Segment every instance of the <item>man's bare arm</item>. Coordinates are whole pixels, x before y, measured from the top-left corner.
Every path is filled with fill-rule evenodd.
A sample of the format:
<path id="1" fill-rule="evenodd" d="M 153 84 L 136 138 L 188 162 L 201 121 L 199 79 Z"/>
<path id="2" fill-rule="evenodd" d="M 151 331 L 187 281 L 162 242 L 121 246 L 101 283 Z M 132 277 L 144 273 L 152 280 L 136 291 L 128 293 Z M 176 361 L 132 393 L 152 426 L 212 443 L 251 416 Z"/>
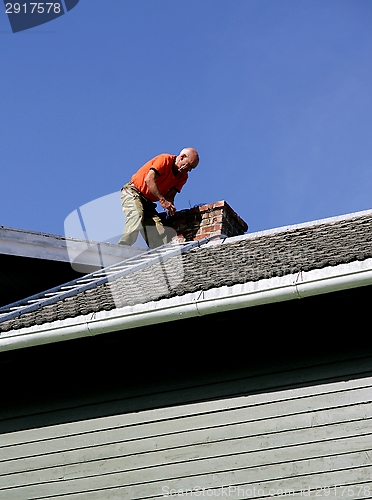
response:
<path id="1" fill-rule="evenodd" d="M 174 204 L 174 199 L 176 195 L 178 192 L 175 188 L 171 188 L 166 194 L 164 197 L 165 197 L 165 199 L 173 204 Z"/>
<path id="2" fill-rule="evenodd" d="M 176 209 L 173 204 L 174 196 L 172 201 L 168 201 L 168 192 L 167 194 L 167 198 L 159 191 L 158 187 L 156 183 L 156 178 L 158 175 L 155 170 L 150 170 L 146 176 L 145 181 L 151 193 L 159 202 L 163 208 L 167 211 L 169 215 L 174 215 Z"/>

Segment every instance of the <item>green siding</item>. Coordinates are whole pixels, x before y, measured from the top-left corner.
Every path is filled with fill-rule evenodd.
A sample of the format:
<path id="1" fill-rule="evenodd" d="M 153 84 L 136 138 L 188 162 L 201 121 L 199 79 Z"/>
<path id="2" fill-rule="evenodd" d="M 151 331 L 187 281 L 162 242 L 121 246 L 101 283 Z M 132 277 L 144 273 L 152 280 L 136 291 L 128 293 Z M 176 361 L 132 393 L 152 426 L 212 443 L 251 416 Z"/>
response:
<path id="1" fill-rule="evenodd" d="M 69 500 L 100 500 L 164 498 L 171 489 L 189 491 L 195 488 L 205 488 L 199 496 L 173 496 L 169 498 L 214 498 L 224 496 L 230 499 L 247 498 L 250 489 L 254 498 L 269 497 L 280 489 L 294 490 L 290 498 L 307 498 L 301 490 L 312 489 L 314 498 L 324 496 L 327 491 L 320 488 L 338 486 L 330 490 L 329 498 L 371 498 L 372 484 L 372 377 L 334 383 L 158 409 L 81 421 L 4 434 L 0 438 L 0 500 L 38 500 L 42 499 Z"/>

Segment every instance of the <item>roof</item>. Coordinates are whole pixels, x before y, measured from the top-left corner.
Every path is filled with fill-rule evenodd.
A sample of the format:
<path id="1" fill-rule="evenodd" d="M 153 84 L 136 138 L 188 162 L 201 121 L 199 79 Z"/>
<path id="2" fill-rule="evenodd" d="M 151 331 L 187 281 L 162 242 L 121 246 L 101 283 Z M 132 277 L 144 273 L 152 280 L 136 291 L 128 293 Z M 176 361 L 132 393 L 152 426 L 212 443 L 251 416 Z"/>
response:
<path id="1" fill-rule="evenodd" d="M 137 314 L 152 311 L 154 316 L 162 309 L 167 311 L 198 299 L 202 295 L 227 300 L 233 296 L 239 296 L 272 290 L 278 295 L 278 290 L 291 285 L 285 293 L 278 301 L 299 296 L 299 284 L 304 281 L 304 275 L 308 273 L 307 280 L 320 282 L 332 278 L 335 284 L 324 291 L 332 291 L 342 276 L 358 275 L 358 281 L 353 285 L 349 283 L 342 286 L 359 286 L 372 283 L 372 210 L 259 232 L 211 242 L 165 261 L 147 267 L 131 274 L 115 279 L 33 312 L 23 314 L 18 318 L 0 323 L 3 338 L 30 330 L 30 334 L 40 330 L 42 324 L 47 330 L 52 323 L 57 329 L 74 324 L 86 325 L 89 320 L 125 317 L 135 318 Z M 232 307 L 246 307 L 248 303 L 237 299 Z M 184 317 L 185 309 L 179 309 L 178 318 Z M 92 329 L 84 327 L 86 335 L 92 335 Z M 213 306 L 209 306 L 208 313 L 214 312 Z M 202 304 L 198 303 L 198 315 Z M 112 328 L 124 328 L 122 324 Z M 96 333 L 104 331 L 99 327 Z M 140 325 L 133 322 L 132 326 Z"/>
<path id="2" fill-rule="evenodd" d="M 56 235 L 0 226 L 0 306 L 19 300 L 80 276 L 94 269 L 113 264 L 131 256 L 137 250 L 108 243 L 100 243 L 74 238 L 68 238 Z"/>
<path id="3" fill-rule="evenodd" d="M 69 263 L 73 262 L 75 266 L 84 265 L 96 267 L 101 265 L 102 257 L 105 265 L 109 265 L 114 262 L 116 262 L 139 252 L 135 249 L 106 242 L 97 242 L 86 239 L 82 239 L 67 237 L 51 234 L 12 228 L 0 226 L 0 254 L 2 254 Z"/>

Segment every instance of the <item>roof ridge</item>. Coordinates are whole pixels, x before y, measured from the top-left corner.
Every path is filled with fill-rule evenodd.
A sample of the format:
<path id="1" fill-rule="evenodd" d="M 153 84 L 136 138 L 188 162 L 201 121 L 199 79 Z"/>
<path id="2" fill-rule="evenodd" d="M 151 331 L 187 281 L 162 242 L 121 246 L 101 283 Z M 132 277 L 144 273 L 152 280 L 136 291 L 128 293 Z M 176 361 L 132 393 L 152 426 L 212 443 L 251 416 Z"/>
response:
<path id="1" fill-rule="evenodd" d="M 336 216 L 329 217 L 296 224 L 277 227 L 258 231 L 238 236 L 230 237 L 227 240 L 211 242 L 211 245 L 231 243 L 248 239 L 253 239 L 297 230 L 301 229 L 312 228 L 318 226 L 329 225 L 345 221 L 346 222 L 355 219 L 361 219 L 365 217 L 372 217 L 372 209 Z"/>

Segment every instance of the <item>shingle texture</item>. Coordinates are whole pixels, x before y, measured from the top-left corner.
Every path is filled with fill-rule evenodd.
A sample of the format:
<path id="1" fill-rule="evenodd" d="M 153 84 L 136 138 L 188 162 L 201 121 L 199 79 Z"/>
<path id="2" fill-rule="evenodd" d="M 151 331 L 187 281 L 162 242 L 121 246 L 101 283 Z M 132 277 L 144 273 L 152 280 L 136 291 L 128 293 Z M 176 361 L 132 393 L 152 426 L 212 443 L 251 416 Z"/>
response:
<path id="1" fill-rule="evenodd" d="M 0 331 L 6 331 L 115 308 L 142 303 L 222 286 L 228 286 L 305 271 L 356 261 L 361 261 L 372 257 L 372 213 L 333 222 L 324 222 L 270 234 L 245 237 L 229 242 L 228 238 L 220 245 L 206 246 L 195 249 L 161 264 L 157 264 L 132 274 L 41 309 L 33 313 L 26 313 L 16 319 L 0 324 Z"/>

